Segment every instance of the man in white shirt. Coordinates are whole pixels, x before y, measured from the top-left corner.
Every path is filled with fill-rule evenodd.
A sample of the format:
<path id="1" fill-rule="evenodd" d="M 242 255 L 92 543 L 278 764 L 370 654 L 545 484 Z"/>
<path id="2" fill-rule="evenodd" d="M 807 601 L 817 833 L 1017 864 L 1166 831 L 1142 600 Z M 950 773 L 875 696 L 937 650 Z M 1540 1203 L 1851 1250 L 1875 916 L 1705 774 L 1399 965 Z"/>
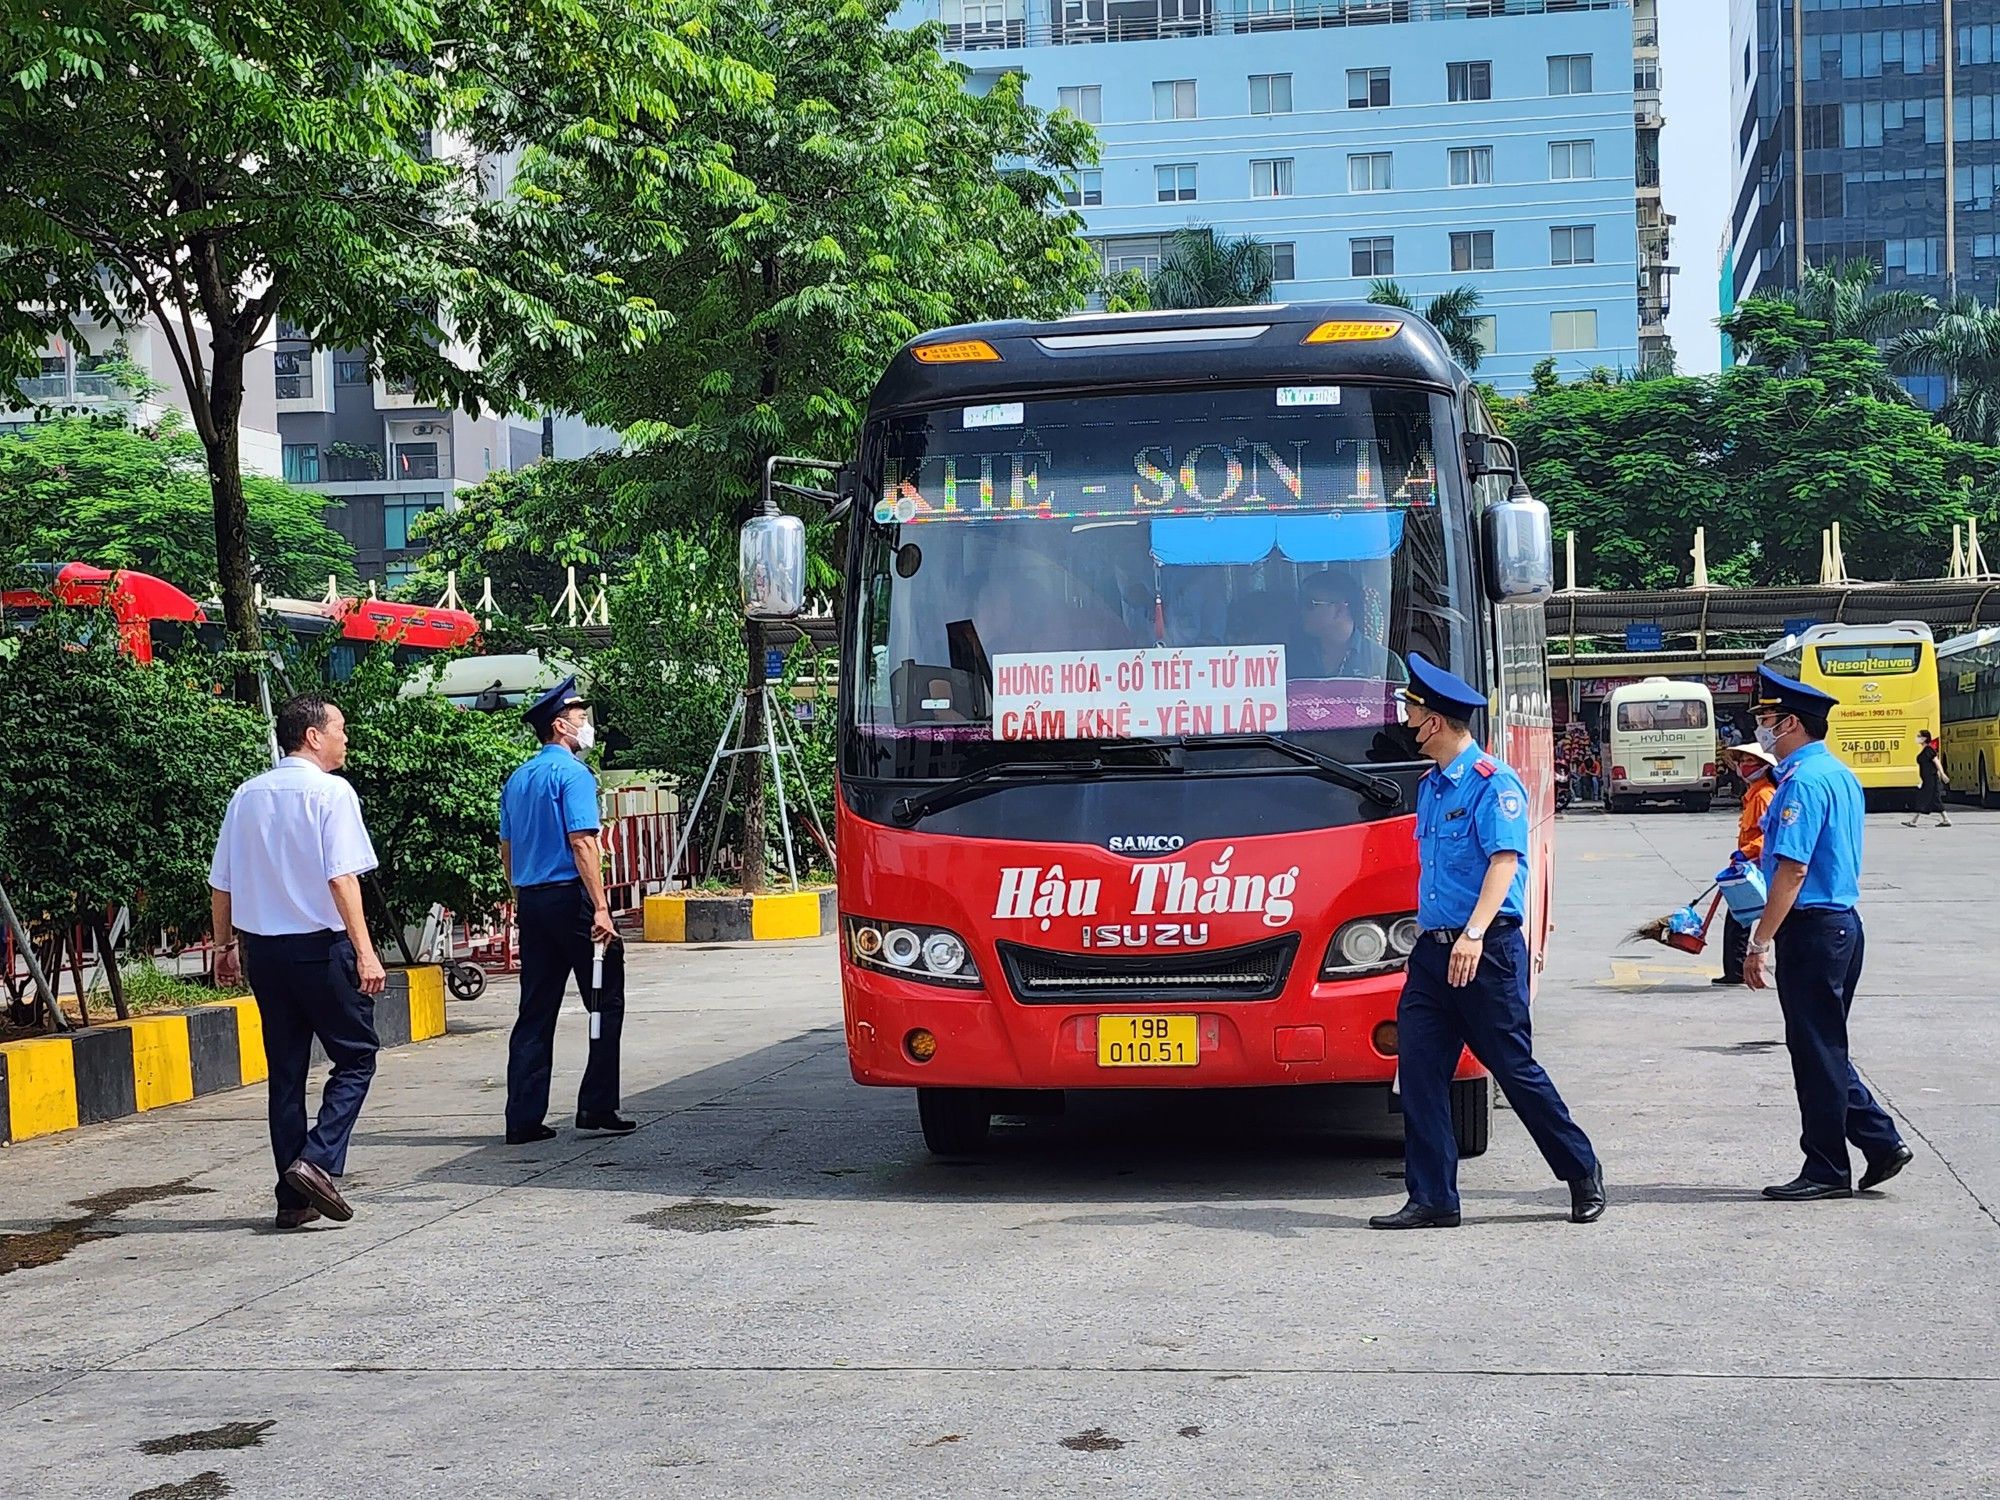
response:
<path id="1" fill-rule="evenodd" d="M 364 920 L 359 877 L 378 864 L 351 784 L 332 774 L 345 763 L 348 743 L 342 711 L 317 693 L 291 697 L 278 710 L 275 733 L 284 756 L 276 767 L 241 784 L 231 799 L 213 856 L 210 878 L 217 979 L 232 983 L 239 970 L 238 943 L 261 1018 L 269 1071 L 269 1127 L 277 1169 L 278 1228 L 298 1228 L 322 1216 L 346 1222 L 353 1212 L 333 1180 L 343 1174 L 349 1140 L 372 1079 L 378 1046 L 373 999 L 386 980 Z M 315 1127 L 306 1127 L 306 1089 L 313 1038 L 318 1037 L 332 1065 Z"/>

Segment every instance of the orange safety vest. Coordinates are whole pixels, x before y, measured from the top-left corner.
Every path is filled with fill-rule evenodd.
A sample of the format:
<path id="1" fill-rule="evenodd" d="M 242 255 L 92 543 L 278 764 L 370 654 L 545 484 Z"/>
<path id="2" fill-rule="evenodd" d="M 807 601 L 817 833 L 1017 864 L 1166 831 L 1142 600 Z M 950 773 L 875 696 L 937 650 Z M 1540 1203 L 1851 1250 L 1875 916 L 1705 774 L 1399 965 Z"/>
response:
<path id="1" fill-rule="evenodd" d="M 1739 818 L 1738 848 L 1754 863 L 1760 860 L 1763 851 L 1764 833 L 1761 825 L 1778 788 L 1772 775 L 1767 769 L 1765 774 L 1749 784 L 1743 796 Z"/>

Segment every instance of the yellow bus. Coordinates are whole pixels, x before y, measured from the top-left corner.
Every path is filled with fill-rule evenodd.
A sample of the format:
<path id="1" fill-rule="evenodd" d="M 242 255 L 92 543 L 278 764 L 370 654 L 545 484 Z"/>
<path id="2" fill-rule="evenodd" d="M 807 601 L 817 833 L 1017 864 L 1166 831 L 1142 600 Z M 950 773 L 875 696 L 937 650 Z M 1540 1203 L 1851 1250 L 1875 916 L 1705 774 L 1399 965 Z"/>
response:
<path id="1" fill-rule="evenodd" d="M 1939 683 L 1933 639 L 1929 626 L 1915 620 L 1871 625 L 1813 625 L 1801 635 L 1782 638 L 1764 655 L 1767 666 L 1834 696 L 1840 703 L 1830 714 L 1829 749 L 1853 770 L 1864 791 L 1885 801 L 1895 801 L 1919 788 L 1917 731 L 1926 729 L 1936 736 L 1940 728 Z"/>
<path id="2" fill-rule="evenodd" d="M 1952 638 L 1936 648 L 1943 724 L 1942 741 L 1944 759 L 1953 794 L 1976 800 L 1981 805 L 1991 805 L 2000 782 L 2000 628 L 1989 627 Z"/>

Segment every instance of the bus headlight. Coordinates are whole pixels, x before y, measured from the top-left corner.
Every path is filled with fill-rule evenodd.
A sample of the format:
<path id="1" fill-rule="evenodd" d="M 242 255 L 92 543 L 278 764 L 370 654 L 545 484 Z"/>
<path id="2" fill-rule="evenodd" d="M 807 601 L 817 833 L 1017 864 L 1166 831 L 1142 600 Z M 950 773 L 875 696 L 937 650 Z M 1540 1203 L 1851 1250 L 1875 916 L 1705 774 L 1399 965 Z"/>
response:
<path id="1" fill-rule="evenodd" d="M 1404 966 L 1420 935 L 1414 914 L 1405 913 L 1355 919 L 1340 926 L 1330 942 L 1321 967 L 1321 979 L 1343 979 L 1393 971 Z"/>
<path id="2" fill-rule="evenodd" d="M 982 980 L 962 938 L 948 930 L 914 923 L 891 925 L 863 917 L 846 917 L 843 922 L 848 956 L 857 966 L 908 980 L 961 988 L 979 988 Z"/>

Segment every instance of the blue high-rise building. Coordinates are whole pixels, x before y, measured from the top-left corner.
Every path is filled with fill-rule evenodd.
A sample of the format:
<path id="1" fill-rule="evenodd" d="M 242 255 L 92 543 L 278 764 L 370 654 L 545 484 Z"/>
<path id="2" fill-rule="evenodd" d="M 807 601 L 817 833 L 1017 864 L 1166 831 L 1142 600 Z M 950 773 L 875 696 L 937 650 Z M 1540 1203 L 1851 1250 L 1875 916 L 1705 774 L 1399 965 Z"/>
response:
<path id="1" fill-rule="evenodd" d="M 909 0 L 899 19 L 942 22 L 946 52 L 973 70 L 976 89 L 1005 72 L 1024 73 L 1031 103 L 1069 109 L 1097 127 L 1103 158 L 1070 191 L 1108 270 L 1155 270 L 1172 232 L 1193 223 L 1227 235 L 1252 234 L 1271 246 L 1280 300 L 1362 298 L 1376 279 L 1394 278 L 1418 303 L 1463 283 L 1481 291 L 1486 354 L 1478 373 L 1507 391 L 1523 389 L 1536 362 L 1552 355 L 1566 378 L 1599 366 L 1628 369 L 1666 352 L 1667 232 L 1658 175 L 1659 87 L 1655 0 Z"/>

